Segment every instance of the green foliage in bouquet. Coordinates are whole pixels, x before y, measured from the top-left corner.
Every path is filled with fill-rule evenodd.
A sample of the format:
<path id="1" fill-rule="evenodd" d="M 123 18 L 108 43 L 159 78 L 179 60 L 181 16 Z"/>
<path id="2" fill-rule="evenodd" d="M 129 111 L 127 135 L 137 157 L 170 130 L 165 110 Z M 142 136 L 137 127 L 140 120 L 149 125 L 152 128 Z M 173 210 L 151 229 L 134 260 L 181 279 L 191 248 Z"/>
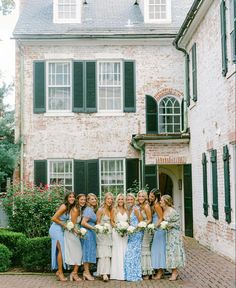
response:
<path id="1" fill-rule="evenodd" d="M 22 259 L 22 267 L 28 271 L 37 272 L 43 272 L 50 271 L 51 255 L 51 241 L 50 237 L 38 237 L 34 238 L 21 238 L 17 243 L 18 246 L 21 251 Z"/>
<path id="2" fill-rule="evenodd" d="M 17 243 L 19 239 L 23 238 L 27 238 L 26 237 L 24 234 L 4 229 L 0 229 L 0 243 L 5 245 L 11 252 L 11 259 L 12 265 L 17 266 L 19 266 L 21 263 L 21 252 L 19 251 Z"/>
<path id="3" fill-rule="evenodd" d="M 13 185 L 9 188 L 7 192 L 7 196 L 4 198 L 3 205 L 9 219 L 9 224 L 12 229 L 17 232 L 21 232 L 25 234 L 28 238 L 48 236 L 48 232 L 51 222 L 51 218 L 60 205 L 63 203 L 64 197 L 64 188 L 59 186 L 51 188 L 46 186 L 42 188 L 34 185 L 30 183 L 24 183 L 23 192 L 21 192 L 20 184 Z"/>
<path id="4" fill-rule="evenodd" d="M 0 272 L 4 272 L 8 270 L 10 266 L 11 262 L 10 257 L 11 259 L 12 253 L 10 251 L 5 245 L 1 244 L 0 245 Z"/>

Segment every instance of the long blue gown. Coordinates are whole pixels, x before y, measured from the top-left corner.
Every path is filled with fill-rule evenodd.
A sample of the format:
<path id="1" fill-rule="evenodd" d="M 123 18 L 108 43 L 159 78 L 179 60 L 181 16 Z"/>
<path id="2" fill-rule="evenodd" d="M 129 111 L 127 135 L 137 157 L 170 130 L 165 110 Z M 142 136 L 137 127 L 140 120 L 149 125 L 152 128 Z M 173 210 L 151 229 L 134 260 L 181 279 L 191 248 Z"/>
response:
<path id="1" fill-rule="evenodd" d="M 56 244 L 57 246 L 57 240 L 58 242 L 59 240 L 62 253 L 62 256 L 63 266 L 66 270 L 65 257 L 64 236 L 64 230 L 62 226 L 53 222 L 49 230 L 49 234 L 51 238 L 51 266 L 52 270 L 54 270 L 58 268 L 57 257 L 57 249 Z M 63 214 L 63 215 L 59 217 L 61 221 L 65 222 L 69 219 L 69 215 L 67 214 Z"/>
<path id="2" fill-rule="evenodd" d="M 153 240 L 151 248 L 151 259 L 152 267 L 153 269 L 166 268 L 166 231 L 161 229 L 157 229 L 154 234 Z M 158 215 L 155 213 L 154 213 L 153 218 L 153 222 L 155 225 L 158 221 Z"/>
<path id="3" fill-rule="evenodd" d="M 96 263 L 96 233 L 92 230 L 85 227 L 84 227 L 87 231 L 86 235 L 84 239 L 81 239 L 83 256 L 82 257 L 82 262 L 85 263 Z M 89 220 L 87 223 L 92 226 L 95 226 L 97 218 L 96 219 L 96 215 L 94 211 L 91 207 L 86 207 L 83 213 L 83 217 L 89 218 Z"/>
<path id="4" fill-rule="evenodd" d="M 124 264 L 125 280 L 130 281 L 138 281 L 142 280 L 142 276 L 141 257 L 141 251 L 143 235 L 143 231 L 139 231 L 141 232 L 136 232 L 128 236 L 128 242 L 126 251 L 125 256 Z M 138 220 L 134 213 L 133 209 L 130 216 L 130 225 L 136 227 L 138 224 Z"/>

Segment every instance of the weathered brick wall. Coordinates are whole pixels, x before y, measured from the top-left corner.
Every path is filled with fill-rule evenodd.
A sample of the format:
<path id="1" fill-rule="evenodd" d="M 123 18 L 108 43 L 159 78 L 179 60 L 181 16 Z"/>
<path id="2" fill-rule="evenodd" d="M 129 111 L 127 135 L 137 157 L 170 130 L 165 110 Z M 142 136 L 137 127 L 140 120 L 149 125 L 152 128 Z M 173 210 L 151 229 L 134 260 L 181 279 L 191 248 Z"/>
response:
<path id="1" fill-rule="evenodd" d="M 231 258 L 234 258 L 235 248 L 235 171 L 233 169 L 233 163 L 236 159 L 233 155 L 234 146 L 236 141 L 235 132 L 235 117 L 236 113 L 235 109 L 235 89 L 236 81 L 235 66 L 231 61 L 229 34 L 228 37 L 228 45 L 229 71 L 225 78 L 221 75 L 221 69 L 220 1 L 213 1 L 211 7 L 194 34 L 188 46 L 188 51 L 196 41 L 197 49 L 197 66 L 198 88 L 198 99 L 196 103 L 191 103 L 189 111 L 189 123 L 191 134 L 190 151 L 192 159 L 193 189 L 194 236 L 201 242 L 213 249 Z M 225 220 L 224 206 L 225 204 L 223 159 L 222 161 L 223 147 L 226 143 L 229 148 L 231 169 L 230 173 L 232 218 L 232 222 L 229 226 Z M 210 153 L 210 149 L 217 149 L 218 183 L 219 220 L 215 220 L 212 215 L 212 189 Z M 205 217 L 203 213 L 203 193 L 201 157 L 203 152 L 207 153 L 208 180 L 209 216 Z M 229 18 L 228 11 L 227 12 L 227 18 Z"/>
<path id="2" fill-rule="evenodd" d="M 86 42 L 80 41 L 81 43 L 75 42 L 70 44 L 61 42 L 57 45 L 48 44 L 27 45 L 24 49 L 24 95 L 23 99 L 24 107 L 24 132 L 25 136 L 24 155 L 24 167 L 25 175 L 28 175 L 30 180 L 33 180 L 33 159 L 61 158 L 88 159 L 96 159 L 102 157 L 138 157 L 137 151 L 131 147 L 130 142 L 133 134 L 146 133 L 145 99 L 145 95 L 167 94 L 173 90 L 179 95 L 183 95 L 183 75 L 182 71 L 183 65 L 183 57 L 171 44 L 171 40 L 167 45 L 156 40 L 151 42 L 136 42 L 113 44 L 100 42 L 98 46 L 96 41 L 91 40 Z M 136 61 L 136 113 L 122 113 L 118 116 L 106 116 L 99 113 L 89 114 L 80 113 L 76 114 L 71 113 L 71 116 L 47 116 L 44 114 L 33 114 L 33 60 L 70 59 L 91 60 L 109 56 L 115 58 L 131 59 Z M 15 106 L 19 109 L 19 96 Z M 19 59 L 17 59 L 17 67 L 19 70 Z M 17 90 L 19 94 L 19 86 Z"/>

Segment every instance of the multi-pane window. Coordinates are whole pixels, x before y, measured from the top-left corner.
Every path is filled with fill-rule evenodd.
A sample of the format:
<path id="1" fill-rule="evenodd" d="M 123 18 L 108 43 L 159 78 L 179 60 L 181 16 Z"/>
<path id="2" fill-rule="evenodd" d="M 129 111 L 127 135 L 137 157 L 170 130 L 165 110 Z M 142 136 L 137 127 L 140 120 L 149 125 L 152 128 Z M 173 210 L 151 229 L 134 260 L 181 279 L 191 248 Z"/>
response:
<path id="1" fill-rule="evenodd" d="M 48 111 L 70 111 L 71 109 L 71 66 L 70 62 L 56 62 L 52 63 L 48 63 L 47 84 L 48 89 L 47 92 L 48 93 L 47 102 Z"/>
<path id="2" fill-rule="evenodd" d="M 231 44 L 231 48 L 232 62 L 235 63 L 236 63 L 236 1 L 234 0 L 230 0 L 230 32 Z"/>
<path id="3" fill-rule="evenodd" d="M 80 23 L 81 21 L 81 0 L 53 0 L 54 4 L 54 23 Z"/>
<path id="4" fill-rule="evenodd" d="M 124 159 L 111 159 L 107 160 L 103 159 L 105 160 L 100 160 L 100 184 L 101 198 L 106 192 L 110 192 L 114 194 L 112 195 L 116 195 L 120 193 L 124 193 L 125 189 L 125 164 Z"/>
<path id="5" fill-rule="evenodd" d="M 147 5 L 146 21 L 155 22 L 170 22 L 171 18 L 171 1 L 169 0 L 149 0 L 147 3 L 148 7 Z"/>
<path id="6" fill-rule="evenodd" d="M 102 111 L 121 111 L 122 109 L 122 71 L 121 73 L 122 67 L 121 62 L 99 62 L 98 67 L 98 88 L 99 110 Z"/>
<path id="7" fill-rule="evenodd" d="M 58 186 L 56 185 L 64 186 L 65 190 L 73 191 L 73 177 L 72 179 L 73 172 L 73 167 L 72 160 L 50 160 L 48 166 L 49 176 L 49 182 L 50 186 Z"/>
<path id="8" fill-rule="evenodd" d="M 171 96 L 169 96 L 162 99 L 159 104 L 159 133 L 177 133 L 181 131 L 181 109 L 179 101 L 175 98 Z"/>
<path id="9" fill-rule="evenodd" d="M 58 18 L 61 19 L 72 19 L 76 18 L 76 1 L 78 0 L 58 0 Z"/>

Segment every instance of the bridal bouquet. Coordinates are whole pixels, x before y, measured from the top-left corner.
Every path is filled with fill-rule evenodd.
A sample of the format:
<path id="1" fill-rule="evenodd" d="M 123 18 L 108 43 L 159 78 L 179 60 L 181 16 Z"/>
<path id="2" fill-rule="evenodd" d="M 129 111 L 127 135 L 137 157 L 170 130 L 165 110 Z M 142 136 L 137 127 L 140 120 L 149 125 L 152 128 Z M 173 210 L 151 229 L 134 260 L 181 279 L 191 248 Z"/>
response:
<path id="1" fill-rule="evenodd" d="M 127 232 L 129 226 L 128 222 L 124 221 L 121 221 L 117 223 L 115 229 L 120 236 L 123 237 L 124 237 Z"/>
<path id="2" fill-rule="evenodd" d="M 147 228 L 147 223 L 144 221 L 142 221 L 138 223 L 137 227 L 137 231 L 141 231 L 145 230 L 146 226 Z"/>
<path id="3" fill-rule="evenodd" d="M 169 229 L 168 228 L 168 221 L 162 221 L 160 224 L 160 229 L 165 230 Z"/>
<path id="4" fill-rule="evenodd" d="M 155 224 L 153 223 L 149 224 L 148 224 L 146 228 L 148 232 L 148 233 L 153 234 L 154 234 L 156 227 L 155 229 Z"/>
<path id="5" fill-rule="evenodd" d="M 107 223 L 103 223 L 105 224 L 97 224 L 94 226 L 95 230 L 96 233 L 99 234 L 109 234 L 111 231 L 111 225 Z"/>

